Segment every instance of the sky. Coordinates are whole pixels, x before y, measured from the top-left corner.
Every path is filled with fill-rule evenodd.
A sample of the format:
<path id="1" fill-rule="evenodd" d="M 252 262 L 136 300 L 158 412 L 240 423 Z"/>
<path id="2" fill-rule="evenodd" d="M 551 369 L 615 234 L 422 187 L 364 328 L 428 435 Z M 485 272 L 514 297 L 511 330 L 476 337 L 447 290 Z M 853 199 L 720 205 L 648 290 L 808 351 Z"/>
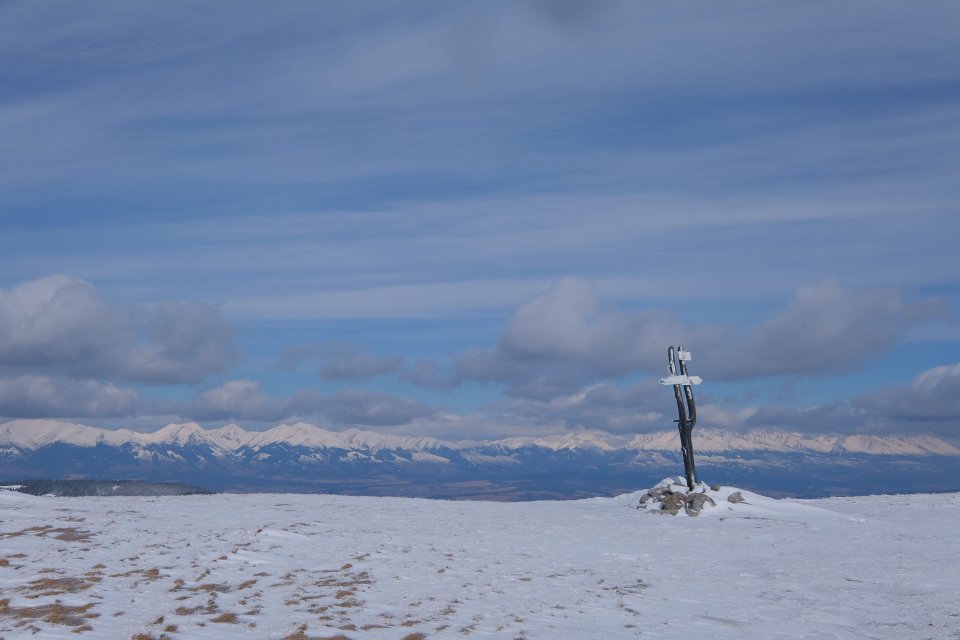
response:
<path id="1" fill-rule="evenodd" d="M 715 3 L 554 0 L 467 2 L 287 2 L 39 3 L 0 2 L 0 418 L 58 418 L 111 428 L 156 429 L 170 422 L 237 423 L 252 430 L 301 419 L 336 431 L 350 427 L 467 440 L 591 430 L 627 435 L 673 429 L 672 391 L 656 383 L 666 372 L 666 346 L 682 344 L 692 352 L 701 427 L 741 430 L 774 428 L 809 433 L 930 434 L 960 442 L 960 259 L 954 246 L 960 236 L 960 6 L 952 1 L 740 2 Z"/>

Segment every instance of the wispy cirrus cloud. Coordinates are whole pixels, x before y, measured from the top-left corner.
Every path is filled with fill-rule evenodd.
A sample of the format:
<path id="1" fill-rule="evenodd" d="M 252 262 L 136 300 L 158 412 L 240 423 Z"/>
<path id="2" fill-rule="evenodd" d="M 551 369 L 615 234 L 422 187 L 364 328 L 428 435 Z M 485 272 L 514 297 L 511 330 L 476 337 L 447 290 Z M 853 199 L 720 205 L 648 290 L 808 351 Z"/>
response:
<path id="1" fill-rule="evenodd" d="M 321 378 L 329 381 L 352 380 L 364 380 L 401 371 L 406 363 L 402 356 L 379 356 L 364 350 L 357 346 L 341 343 L 331 343 L 322 345 L 301 345 L 287 349 L 279 360 L 278 365 L 281 369 L 296 370 L 303 362 L 320 363 L 318 373 Z"/>
<path id="2" fill-rule="evenodd" d="M 246 6 L 106 3 L 53 8 L 15 0 L 0 4 L 0 210 L 0 279 L 0 379 L 35 376 L 52 384 L 137 385 L 142 412 L 161 395 L 186 414 L 258 418 L 311 411 L 385 422 L 391 406 L 398 428 L 455 429 L 469 421 L 497 433 L 491 415 L 520 431 L 600 422 L 614 429 L 642 428 L 643 407 L 627 393 L 638 377 L 661 374 L 664 344 L 683 340 L 695 352 L 697 372 L 745 397 L 774 378 L 803 379 L 794 409 L 825 404 L 838 374 L 863 371 L 863 388 L 900 383 L 918 367 L 898 349 L 908 337 L 956 362 L 957 324 L 935 323 L 937 295 L 957 307 L 956 267 L 958 146 L 956 2 L 936 0 L 923 8 L 861 0 L 825 7 L 793 2 L 729 3 L 721 7 L 557 0 L 452 4 L 430 0 L 342 4 L 290 2 L 263 12 Z M 334 340 L 356 347 L 311 356 L 292 369 L 270 368 L 285 349 Z M 331 400 L 345 385 L 414 402 L 381 402 L 374 396 Z M 40 302 L 10 301 L 22 282 Z M 417 404 L 454 406 L 450 413 L 424 415 Z M 37 280 L 48 273 L 73 274 L 58 282 Z M 890 404 L 869 411 L 905 412 Z M 733 424 L 738 408 L 722 407 Z"/>

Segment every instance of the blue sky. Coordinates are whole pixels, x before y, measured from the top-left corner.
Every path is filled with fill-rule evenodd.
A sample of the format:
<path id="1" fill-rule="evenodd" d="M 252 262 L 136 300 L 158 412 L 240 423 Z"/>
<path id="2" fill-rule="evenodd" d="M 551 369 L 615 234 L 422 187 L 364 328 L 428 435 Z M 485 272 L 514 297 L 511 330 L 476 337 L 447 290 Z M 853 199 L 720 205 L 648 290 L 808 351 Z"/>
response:
<path id="1" fill-rule="evenodd" d="M 150 429 L 170 421 L 237 422 L 252 429 L 300 418 L 335 429 L 355 426 L 455 438 L 500 437 L 588 428 L 629 434 L 672 428 L 671 394 L 657 385 L 667 344 L 684 342 L 694 353 L 704 427 L 790 429 L 808 432 L 925 433 L 960 439 L 960 261 L 957 257 L 960 152 L 960 10 L 954 2 L 668 3 L 531 0 L 524 2 L 288 2 L 281 5 L 200 3 L 0 3 L 0 416 L 73 419 L 92 424 Z"/>

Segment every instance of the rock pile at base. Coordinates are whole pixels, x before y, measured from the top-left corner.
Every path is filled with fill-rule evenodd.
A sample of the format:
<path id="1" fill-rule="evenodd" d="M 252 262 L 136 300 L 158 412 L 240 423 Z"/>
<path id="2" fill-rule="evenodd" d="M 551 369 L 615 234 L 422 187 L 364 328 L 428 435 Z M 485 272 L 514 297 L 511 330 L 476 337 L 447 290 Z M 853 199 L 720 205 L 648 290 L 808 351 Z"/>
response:
<path id="1" fill-rule="evenodd" d="M 702 482 L 697 484 L 692 490 L 687 488 L 684 478 L 667 478 L 641 495 L 637 509 L 642 509 L 654 514 L 665 515 L 677 515 L 682 511 L 689 516 L 697 516 L 705 509 L 718 506 L 718 502 L 724 502 L 734 504 L 745 502 L 741 492 L 717 486 L 712 488 Z"/>

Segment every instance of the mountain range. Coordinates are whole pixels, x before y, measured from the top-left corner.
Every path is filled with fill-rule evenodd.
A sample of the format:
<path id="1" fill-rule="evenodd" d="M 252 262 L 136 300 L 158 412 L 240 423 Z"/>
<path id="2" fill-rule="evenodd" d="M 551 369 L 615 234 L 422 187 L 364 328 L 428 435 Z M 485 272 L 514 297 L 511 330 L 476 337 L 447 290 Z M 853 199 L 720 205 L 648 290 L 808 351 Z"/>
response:
<path id="1" fill-rule="evenodd" d="M 446 441 L 429 437 L 398 436 L 354 429 L 337 432 L 306 423 L 282 424 L 264 431 L 248 431 L 235 424 L 207 430 L 196 423 L 172 424 L 150 433 L 126 429 L 110 430 L 54 420 L 16 420 L 0 425 L 0 481 L 30 478 L 101 478 L 185 481 L 219 490 L 258 491 L 316 491 L 357 494 L 506 499 L 567 498 L 614 494 L 682 470 L 676 431 L 622 436 L 593 431 L 578 431 L 544 437 L 520 437 L 489 441 Z M 812 496 L 835 494 L 952 490 L 960 489 L 954 470 L 960 454 L 960 449 L 933 436 L 817 435 L 761 430 L 741 433 L 698 428 L 693 439 L 702 479 L 729 482 L 785 495 Z"/>

